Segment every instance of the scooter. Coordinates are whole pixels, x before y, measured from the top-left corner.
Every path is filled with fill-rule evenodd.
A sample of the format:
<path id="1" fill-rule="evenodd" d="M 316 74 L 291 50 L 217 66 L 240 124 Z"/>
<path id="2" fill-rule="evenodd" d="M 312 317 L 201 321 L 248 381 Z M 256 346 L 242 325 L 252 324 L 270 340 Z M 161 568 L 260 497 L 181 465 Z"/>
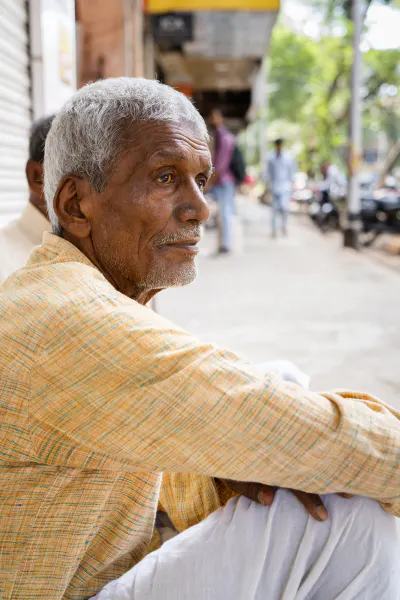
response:
<path id="1" fill-rule="evenodd" d="M 382 189 L 372 194 L 364 195 L 361 199 L 362 244 L 366 246 L 372 245 L 377 238 L 383 233 L 400 233 L 400 193 L 387 192 Z"/>
<path id="2" fill-rule="evenodd" d="M 314 197 L 313 201 L 309 204 L 309 215 L 318 228 L 324 233 L 340 229 L 340 213 L 337 204 L 327 195 L 323 194 L 320 200 L 318 200 Z"/>

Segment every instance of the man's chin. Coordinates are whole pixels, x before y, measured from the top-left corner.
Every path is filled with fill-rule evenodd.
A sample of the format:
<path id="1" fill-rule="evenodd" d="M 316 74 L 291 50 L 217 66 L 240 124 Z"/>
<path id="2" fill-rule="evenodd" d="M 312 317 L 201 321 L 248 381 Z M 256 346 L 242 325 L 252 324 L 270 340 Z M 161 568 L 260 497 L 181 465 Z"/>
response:
<path id="1" fill-rule="evenodd" d="M 154 270 L 150 275 L 147 282 L 147 287 L 151 289 L 164 289 L 176 287 L 183 287 L 193 282 L 197 276 L 197 266 L 194 261 L 188 264 L 184 264 L 168 266 L 164 266 L 163 268 Z"/>
<path id="2" fill-rule="evenodd" d="M 191 265 L 182 266 L 179 268 L 174 269 L 175 273 L 171 272 L 171 276 L 169 281 L 169 285 L 164 287 L 182 287 L 190 284 L 196 279 L 197 275 L 197 267 L 194 261 Z"/>

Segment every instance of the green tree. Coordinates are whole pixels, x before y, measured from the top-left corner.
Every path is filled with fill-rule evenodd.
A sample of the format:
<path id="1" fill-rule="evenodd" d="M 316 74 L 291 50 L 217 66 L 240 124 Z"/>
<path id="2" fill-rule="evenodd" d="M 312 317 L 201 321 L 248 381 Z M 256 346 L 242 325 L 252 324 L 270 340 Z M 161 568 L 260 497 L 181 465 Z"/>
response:
<path id="1" fill-rule="evenodd" d="M 301 112 L 305 109 L 312 98 L 314 84 L 318 69 L 318 49 L 314 41 L 305 36 L 298 35 L 294 31 L 280 27 L 275 29 L 270 54 L 270 67 L 269 80 L 272 91 L 270 98 L 270 119 L 275 120 L 283 117 L 287 120 L 295 122 L 301 120 Z"/>
<path id="2" fill-rule="evenodd" d="M 338 18 L 343 18 L 351 19 L 352 0 L 306 0 L 306 3 L 318 9 L 324 16 L 326 22 L 331 22 Z M 392 5 L 395 7 L 400 7 L 400 0 L 379 0 L 379 4 Z M 364 0 L 365 13 L 367 13 L 370 6 L 375 0 Z"/>
<path id="3" fill-rule="evenodd" d="M 349 87 L 352 57 L 351 40 L 352 22 L 343 18 L 349 4 L 343 0 L 332 1 L 318 0 L 308 0 L 315 6 L 323 6 L 326 11 L 323 16 L 328 20 L 330 13 L 345 26 L 343 35 L 334 35 L 329 27 L 322 31 L 320 39 L 316 40 L 281 26 L 275 27 L 269 55 L 269 80 L 270 92 L 269 131 L 274 130 L 274 121 L 294 123 L 300 126 L 301 143 L 297 140 L 291 140 L 298 146 L 301 167 L 311 172 L 324 160 L 345 158 L 348 135 L 348 126 L 350 106 L 350 96 Z M 364 83 L 362 91 L 364 99 L 364 126 L 383 129 L 395 143 L 398 137 L 399 106 L 393 96 L 400 91 L 399 52 L 394 50 L 364 52 Z M 388 89 L 392 96 L 392 101 L 388 102 L 387 97 Z"/>

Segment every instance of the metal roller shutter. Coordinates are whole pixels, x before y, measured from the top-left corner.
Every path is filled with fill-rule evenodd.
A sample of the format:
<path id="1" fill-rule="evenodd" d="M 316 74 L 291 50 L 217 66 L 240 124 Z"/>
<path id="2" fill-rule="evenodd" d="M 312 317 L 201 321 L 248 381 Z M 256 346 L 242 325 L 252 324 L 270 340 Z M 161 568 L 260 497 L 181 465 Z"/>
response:
<path id="1" fill-rule="evenodd" d="M 25 166 L 28 154 L 28 142 L 31 119 L 30 83 L 29 70 L 27 14 L 27 3 L 23 0 L 0 0 L 0 157 L 0 224 L 19 214 L 26 203 L 28 195 L 28 189 L 25 176 Z"/>

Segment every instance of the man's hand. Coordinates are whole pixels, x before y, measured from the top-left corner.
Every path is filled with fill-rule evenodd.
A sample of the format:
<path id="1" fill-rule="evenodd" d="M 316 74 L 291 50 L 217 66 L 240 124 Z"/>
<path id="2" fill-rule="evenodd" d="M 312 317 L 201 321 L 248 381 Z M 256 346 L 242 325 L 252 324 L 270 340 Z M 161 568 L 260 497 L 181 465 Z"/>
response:
<path id="1" fill-rule="evenodd" d="M 309 386 L 310 378 L 295 365 L 289 361 L 283 360 L 278 361 L 274 361 L 252 366 L 252 370 L 259 373 L 266 373 L 274 371 L 280 375 L 285 381 L 289 381 L 297 384 L 307 389 Z M 273 502 L 275 493 L 277 488 L 263 484 L 236 481 L 223 479 L 221 481 L 225 483 L 229 488 L 238 493 L 265 506 L 270 506 Z M 291 493 L 297 498 L 311 516 L 316 520 L 321 522 L 328 519 L 328 514 L 322 501 L 319 495 L 305 492 L 298 490 L 290 489 Z M 352 498 L 351 494 L 344 493 L 339 495 L 345 498 Z"/>
<path id="2" fill-rule="evenodd" d="M 273 502 L 275 493 L 277 488 L 272 487 L 264 484 L 244 482 L 228 480 L 223 479 L 222 481 L 231 489 L 240 494 L 265 506 L 270 506 Z M 304 507 L 309 514 L 316 520 L 321 522 L 327 520 L 328 514 L 323 503 L 321 498 L 316 494 L 312 494 L 297 490 L 290 490 Z M 351 494 L 338 494 L 345 498 L 352 498 Z"/>

